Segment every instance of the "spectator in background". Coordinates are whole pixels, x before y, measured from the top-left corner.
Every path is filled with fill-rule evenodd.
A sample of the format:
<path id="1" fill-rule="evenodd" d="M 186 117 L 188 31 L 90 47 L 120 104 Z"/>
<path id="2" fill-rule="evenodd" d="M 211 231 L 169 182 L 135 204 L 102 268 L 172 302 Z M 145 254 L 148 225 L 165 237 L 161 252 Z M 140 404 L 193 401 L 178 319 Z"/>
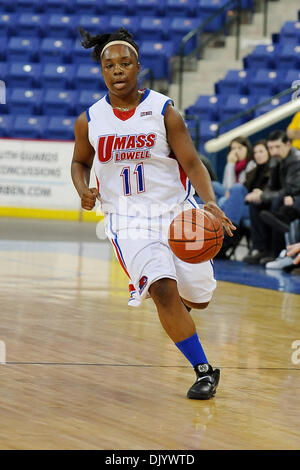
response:
<path id="1" fill-rule="evenodd" d="M 245 180 L 244 184 L 238 183 L 234 184 L 229 190 L 229 196 L 222 198 L 218 201 L 226 215 L 231 214 L 231 219 L 237 228 L 233 236 L 229 238 L 225 235 L 222 248 L 218 258 L 228 258 L 239 243 L 245 234 L 249 243 L 249 228 L 248 228 L 250 217 L 248 204 L 256 199 L 256 193 L 264 190 L 268 182 L 270 173 L 269 165 L 270 159 L 266 140 L 259 140 L 253 144 L 253 153 L 255 166 L 245 173 Z M 230 248 L 230 255 L 227 254 Z"/>
<path id="2" fill-rule="evenodd" d="M 292 146 L 298 149 L 300 149 L 300 111 L 299 110 L 294 116 L 291 122 L 287 128 L 287 135 L 290 140 L 292 140 Z"/>
<path id="3" fill-rule="evenodd" d="M 261 212 L 267 209 L 274 214 L 283 204 L 284 198 L 288 196 L 294 197 L 300 194 L 300 151 L 292 147 L 291 142 L 284 131 L 279 130 L 271 132 L 268 138 L 268 149 L 274 163 L 270 168 L 270 178 L 267 186 L 264 191 L 260 190 L 256 191 L 255 200 L 250 202 L 251 235 L 253 247 L 253 252 L 244 258 L 244 261 L 249 264 L 265 264 L 274 260 L 285 247 L 284 235 L 276 230 L 271 226 L 267 224 Z"/>
<path id="4" fill-rule="evenodd" d="M 245 174 L 250 168 L 255 166 L 253 159 L 252 147 L 250 142 L 246 137 L 241 136 L 234 138 L 230 144 L 230 150 L 227 156 L 227 162 L 225 166 L 223 177 L 223 184 L 213 181 L 213 185 L 218 204 L 221 197 L 230 195 L 228 190 L 236 183 L 244 184 L 245 180 Z"/>

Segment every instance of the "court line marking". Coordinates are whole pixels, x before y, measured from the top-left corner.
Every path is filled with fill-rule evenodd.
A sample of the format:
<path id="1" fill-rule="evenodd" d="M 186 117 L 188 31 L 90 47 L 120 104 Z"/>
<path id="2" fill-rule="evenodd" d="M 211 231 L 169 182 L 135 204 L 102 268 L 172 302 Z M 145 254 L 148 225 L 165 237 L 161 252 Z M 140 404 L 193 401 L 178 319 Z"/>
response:
<path id="1" fill-rule="evenodd" d="M 62 362 L 25 362 L 11 361 L 7 361 L 4 365 L 47 365 L 54 366 L 52 365 L 73 366 L 89 366 L 112 367 L 136 367 L 159 368 L 189 368 L 192 366 L 162 365 L 138 364 L 118 364 L 96 363 L 84 363 Z M 239 370 L 290 370 L 288 371 L 295 370 L 300 371 L 300 367 L 291 368 L 285 367 L 279 368 L 281 367 L 234 367 L 218 366 L 222 369 Z"/>

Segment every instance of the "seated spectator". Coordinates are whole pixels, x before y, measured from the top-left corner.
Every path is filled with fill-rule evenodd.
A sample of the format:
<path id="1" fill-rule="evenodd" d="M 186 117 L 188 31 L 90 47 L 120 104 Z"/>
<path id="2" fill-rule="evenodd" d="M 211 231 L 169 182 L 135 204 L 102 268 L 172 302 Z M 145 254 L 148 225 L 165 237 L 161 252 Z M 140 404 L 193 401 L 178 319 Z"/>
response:
<path id="1" fill-rule="evenodd" d="M 290 196 L 294 197 L 300 195 L 300 151 L 292 147 L 291 142 L 284 131 L 273 131 L 269 136 L 267 144 L 273 164 L 270 163 L 270 176 L 268 184 L 264 191 L 258 190 L 256 195 L 257 197 L 255 201 L 251 201 L 249 206 L 251 223 L 251 236 L 253 247 L 253 252 L 244 258 L 244 261 L 250 264 L 265 264 L 274 260 L 285 247 L 285 240 L 283 234 L 267 224 L 261 212 L 267 210 L 275 214 L 283 204 L 285 196 Z"/>
<path id="2" fill-rule="evenodd" d="M 226 258 L 230 257 L 244 235 L 246 236 L 249 244 L 249 230 L 248 225 L 250 225 L 249 202 L 256 200 L 256 195 L 259 191 L 264 190 L 268 182 L 270 173 L 269 166 L 270 158 L 266 140 L 259 140 L 253 146 L 253 153 L 255 164 L 254 168 L 250 168 L 250 170 L 245 172 L 245 183 L 236 183 L 230 188 L 228 197 L 225 196 L 219 200 L 219 205 L 225 213 L 233 222 L 237 228 L 232 238 L 225 236 L 219 258 Z M 230 253 L 228 255 L 228 249 L 230 249 Z"/>
<path id="3" fill-rule="evenodd" d="M 278 210 L 273 213 L 269 211 L 262 211 L 261 216 L 264 218 L 265 222 L 276 230 L 283 233 L 288 232 L 290 227 L 290 223 L 296 219 L 300 218 L 300 195 L 294 196 L 289 195 L 284 197 L 283 203 Z"/>
<path id="4" fill-rule="evenodd" d="M 244 183 L 246 171 L 255 165 L 253 160 L 252 147 L 250 141 L 246 138 L 241 136 L 232 140 L 227 158 L 227 162 L 224 171 L 222 184 L 215 181 L 212 182 L 218 203 L 221 197 L 229 195 L 228 190 L 236 183 Z"/>
<path id="5" fill-rule="evenodd" d="M 247 204 L 249 202 L 255 201 L 257 192 L 264 190 L 269 179 L 269 162 L 270 158 L 267 146 L 267 142 L 264 140 L 256 141 L 253 147 L 253 155 L 254 159 L 252 164 L 248 166 L 248 170 L 246 169 L 245 173 L 244 184 L 236 183 L 228 190 L 228 196 L 220 199 L 219 204 L 228 217 L 230 217 L 234 224 L 238 227 L 242 219 L 249 219 L 249 208 Z"/>
<path id="6" fill-rule="evenodd" d="M 290 140 L 292 140 L 292 146 L 298 149 L 300 149 L 300 111 L 299 110 L 294 116 L 291 122 L 287 128 L 287 135 Z"/>

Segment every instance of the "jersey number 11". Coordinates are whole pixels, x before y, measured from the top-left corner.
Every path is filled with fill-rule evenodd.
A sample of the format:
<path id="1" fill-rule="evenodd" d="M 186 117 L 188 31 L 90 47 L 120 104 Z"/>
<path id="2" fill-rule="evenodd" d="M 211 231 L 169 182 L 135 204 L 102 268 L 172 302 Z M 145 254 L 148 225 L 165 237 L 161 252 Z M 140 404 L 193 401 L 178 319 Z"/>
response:
<path id="1" fill-rule="evenodd" d="M 137 194 L 145 192 L 145 188 L 144 171 L 143 163 L 140 163 L 135 166 L 133 173 L 136 177 L 136 180 Z M 131 174 L 131 167 L 123 167 L 121 172 L 120 175 L 122 177 L 124 194 L 125 196 L 129 196 L 132 195 Z"/>

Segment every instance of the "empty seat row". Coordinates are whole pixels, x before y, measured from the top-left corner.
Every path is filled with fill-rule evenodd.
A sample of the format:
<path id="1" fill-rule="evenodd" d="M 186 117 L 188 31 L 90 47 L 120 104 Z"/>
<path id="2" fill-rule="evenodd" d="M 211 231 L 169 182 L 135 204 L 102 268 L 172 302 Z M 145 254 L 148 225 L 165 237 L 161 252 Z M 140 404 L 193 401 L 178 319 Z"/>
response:
<path id="1" fill-rule="evenodd" d="M 0 61 L 12 63 L 13 62 L 44 63 L 80 64 L 84 63 L 92 65 L 96 63 L 91 59 L 91 50 L 83 48 L 78 40 L 64 39 L 59 40 L 47 38 L 40 42 L 37 38 L 24 38 L 12 37 L 9 41 L 7 46 L 6 40 L 0 41 Z M 175 49 L 174 44 L 170 41 L 143 41 L 140 45 L 140 58 L 142 65 L 146 68 L 151 68 L 154 72 L 155 78 L 170 78 L 170 68 L 169 59 L 173 56 Z"/>
<path id="2" fill-rule="evenodd" d="M 1 104 L 1 114 L 21 114 L 44 115 L 52 116 L 59 115 L 73 116 L 78 115 L 106 94 L 106 91 L 101 92 L 97 90 L 84 90 L 80 92 L 73 90 L 50 89 L 20 88 L 9 88 L 6 92 L 6 104 Z"/>
<path id="3" fill-rule="evenodd" d="M 104 12 L 109 15 L 118 14 L 145 16 L 157 15 L 166 16 L 197 16 L 200 10 L 210 14 L 214 12 L 219 8 L 226 4 L 229 0 L 136 0 L 36 0 L 16 0 L 12 2 L 11 0 L 0 0 L 0 10 L 11 12 L 34 12 L 38 13 L 43 12 L 66 13 L 84 13 L 88 11 L 94 14 L 103 14 Z M 247 9 L 253 9 L 254 0 L 241 0 L 241 7 Z"/>
<path id="4" fill-rule="evenodd" d="M 66 89 L 83 89 L 104 90 L 106 87 L 101 72 L 100 66 L 96 64 L 83 64 L 79 65 L 54 63 L 42 64 L 21 62 L 7 63 L 0 63 L 0 75 L 1 79 L 8 83 L 9 87 L 57 88 Z"/>
<path id="5" fill-rule="evenodd" d="M 256 70 L 229 70 L 224 78 L 215 84 L 215 90 L 216 94 L 221 95 L 233 94 L 261 96 L 268 95 L 272 96 L 286 89 L 291 87 L 293 82 L 300 79 L 300 69 L 272 70 L 263 68 Z"/>
<path id="6" fill-rule="evenodd" d="M 123 27 L 129 30 L 134 36 L 135 40 L 143 40 L 147 39 L 156 40 L 177 40 L 177 35 L 181 39 L 186 33 L 199 26 L 204 19 L 201 15 L 197 18 L 149 17 L 123 16 L 119 15 L 113 16 L 71 15 L 62 15 L 54 14 L 50 15 L 14 14 L 8 14 L 2 13 L 0 16 L 0 35 L 7 36 L 16 36 L 25 38 L 41 38 L 48 37 L 57 39 L 64 38 L 77 38 L 80 36 L 79 31 L 80 26 L 95 35 L 104 33 L 108 30 L 116 30 Z"/>
<path id="7" fill-rule="evenodd" d="M 52 117 L 44 116 L 18 115 L 14 116 L 6 115 L 0 115 L 0 137 L 28 138 L 37 139 L 51 139 L 74 140 L 74 126 L 76 118 L 75 117 L 61 116 Z"/>
<path id="8" fill-rule="evenodd" d="M 297 68 L 300 64 L 300 42 L 299 44 L 294 40 L 290 40 L 282 43 L 269 45 L 260 45 L 255 48 L 252 53 L 247 56 L 243 59 L 244 68 L 249 69 L 265 68 L 276 69 L 285 69 L 286 67 L 293 68 Z"/>
<path id="9" fill-rule="evenodd" d="M 272 96 L 266 96 L 254 97 L 235 95 L 224 96 L 220 95 L 200 95 L 196 100 L 195 104 L 186 109 L 186 113 L 192 121 L 193 117 L 200 123 L 200 139 L 202 143 L 211 138 L 215 137 L 215 132 L 219 123 L 225 120 L 230 119 L 236 114 L 250 109 L 257 105 L 262 104 Z M 287 95 L 279 98 L 275 98 L 269 103 L 264 105 L 257 109 L 254 109 L 249 113 L 241 117 L 236 118 L 235 120 L 224 125 L 221 130 L 222 134 L 259 116 L 274 109 L 279 106 L 287 102 L 291 99 L 291 95 Z"/>

